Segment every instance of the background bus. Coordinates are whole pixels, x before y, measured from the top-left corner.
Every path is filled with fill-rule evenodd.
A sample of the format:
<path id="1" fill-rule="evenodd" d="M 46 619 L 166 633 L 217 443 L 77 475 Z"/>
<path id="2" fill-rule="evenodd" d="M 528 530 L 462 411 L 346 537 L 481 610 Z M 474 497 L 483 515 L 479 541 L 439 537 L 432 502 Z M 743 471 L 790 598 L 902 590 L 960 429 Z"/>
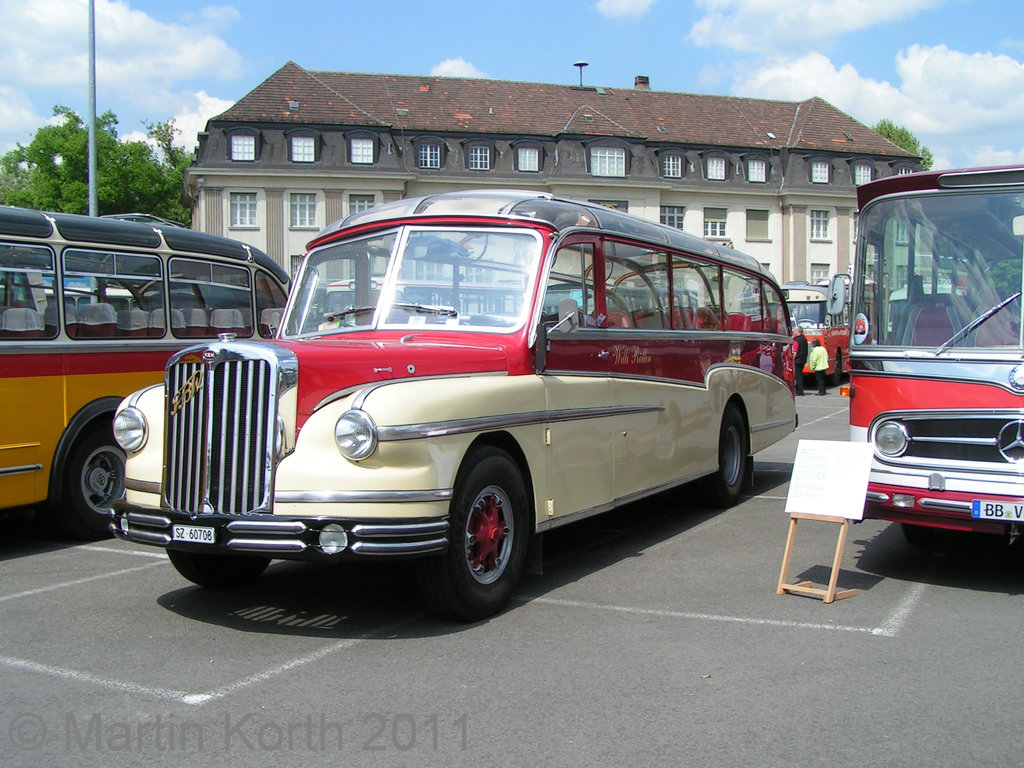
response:
<path id="1" fill-rule="evenodd" d="M 176 227 L 1 207 L 0 212 L 0 436 L 0 508 L 42 504 L 49 517 L 65 533 L 83 538 L 107 534 L 110 502 L 124 491 L 124 454 L 113 440 L 111 424 L 115 407 L 125 394 L 162 380 L 164 365 L 173 350 L 225 332 L 248 338 L 274 336 L 286 298 L 287 276 L 267 255 L 236 242 Z"/>
<path id="2" fill-rule="evenodd" d="M 1006 533 L 1016 538 L 1024 529 L 1024 344 L 1021 297 L 1024 286 L 1024 168 L 901 175 L 859 187 L 860 219 L 852 308 L 854 314 L 850 366 L 850 439 L 873 442 L 875 455 L 867 494 L 866 515 L 900 522 L 908 538 L 919 539 L 930 527 Z"/>
<path id="3" fill-rule="evenodd" d="M 828 287 L 810 284 L 805 282 L 790 282 L 782 287 L 789 308 L 792 324 L 801 326 L 809 345 L 811 340 L 817 338 L 828 353 L 829 366 L 826 372 L 833 384 L 839 384 L 844 369 L 844 363 L 849 353 L 850 319 L 849 304 L 845 303 L 840 314 L 834 316 L 828 312 L 826 303 Z M 808 375 L 812 373 L 805 363 L 803 372 Z"/>

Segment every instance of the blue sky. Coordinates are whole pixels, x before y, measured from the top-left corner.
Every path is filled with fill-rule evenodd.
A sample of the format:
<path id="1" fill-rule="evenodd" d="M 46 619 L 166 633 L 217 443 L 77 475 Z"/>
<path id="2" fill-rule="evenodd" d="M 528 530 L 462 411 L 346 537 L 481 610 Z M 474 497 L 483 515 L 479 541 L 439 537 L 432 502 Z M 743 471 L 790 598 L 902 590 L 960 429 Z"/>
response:
<path id="1" fill-rule="evenodd" d="M 371 2 L 347 0 L 250 0 L 217 4 L 217 0 L 95 0 L 97 35 L 97 110 L 116 113 L 121 137 L 141 137 L 145 123 L 175 118 L 183 145 L 191 146 L 208 118 L 226 109 L 290 59 L 306 69 L 461 76 L 571 84 L 580 81 L 574 61 L 588 61 L 582 77 L 586 84 L 629 89 L 636 75 L 647 75 L 653 89 L 791 100 L 820 96 L 869 126 L 886 117 L 912 131 L 934 154 L 937 168 L 1024 162 L 1024 3 L 1019 0 L 526 0 L 505 3 L 453 0 Z M 54 104 L 66 105 L 85 117 L 88 111 L 88 0 L 0 0 L 0 47 L 5 53 L 0 79 L 0 153 L 30 141 L 36 129 L 51 119 Z"/>

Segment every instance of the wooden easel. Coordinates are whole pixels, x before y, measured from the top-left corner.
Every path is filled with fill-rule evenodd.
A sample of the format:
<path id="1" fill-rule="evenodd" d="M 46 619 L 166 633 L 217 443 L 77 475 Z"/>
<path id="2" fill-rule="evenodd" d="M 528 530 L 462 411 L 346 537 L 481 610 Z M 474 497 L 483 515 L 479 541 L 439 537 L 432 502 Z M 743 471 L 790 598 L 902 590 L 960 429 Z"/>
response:
<path id="1" fill-rule="evenodd" d="M 796 593 L 822 597 L 825 604 L 857 594 L 855 589 L 848 589 L 837 593 L 836 588 L 842 554 L 850 521 L 848 518 L 816 514 L 800 513 L 790 513 L 790 525 L 776 594 Z M 839 524 L 840 528 L 828 586 L 824 589 L 813 587 L 810 581 L 791 584 L 785 582 L 798 520 L 809 520 Z"/>

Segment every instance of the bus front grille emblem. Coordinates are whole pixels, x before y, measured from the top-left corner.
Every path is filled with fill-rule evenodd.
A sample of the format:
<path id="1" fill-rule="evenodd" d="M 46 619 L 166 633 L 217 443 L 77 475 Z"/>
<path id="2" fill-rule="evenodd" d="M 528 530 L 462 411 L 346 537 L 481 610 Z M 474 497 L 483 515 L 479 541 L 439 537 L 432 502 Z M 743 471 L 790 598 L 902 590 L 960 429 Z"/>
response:
<path id="1" fill-rule="evenodd" d="M 1018 463 L 1024 461 L 1024 421 L 1018 420 L 1006 423 L 1000 431 L 997 440 L 997 446 L 1002 456 L 1009 462 Z"/>

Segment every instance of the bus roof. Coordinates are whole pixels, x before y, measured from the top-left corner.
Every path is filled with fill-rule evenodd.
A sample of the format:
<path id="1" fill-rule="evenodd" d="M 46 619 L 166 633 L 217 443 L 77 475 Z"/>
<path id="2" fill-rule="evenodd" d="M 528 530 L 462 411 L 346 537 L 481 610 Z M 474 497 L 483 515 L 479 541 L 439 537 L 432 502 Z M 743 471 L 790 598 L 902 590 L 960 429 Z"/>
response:
<path id="1" fill-rule="evenodd" d="M 50 213 L 0 205 L 0 235 L 7 235 L 45 239 L 57 233 L 63 238 L 71 241 L 90 242 L 122 247 L 155 249 L 164 246 L 171 250 L 215 255 L 240 261 L 252 261 L 271 272 L 286 285 L 289 280 L 287 272 L 261 250 L 230 239 L 179 227 L 169 224 L 149 224 L 110 218 L 61 213 Z"/>
<path id="2" fill-rule="evenodd" d="M 879 197 L 894 194 L 952 189 L 988 188 L 1024 186 L 1024 166 L 1004 166 L 998 167 L 921 172 L 891 176 L 861 185 L 857 188 L 858 208 L 862 209 L 870 202 Z"/>
<path id="3" fill-rule="evenodd" d="M 644 219 L 594 203 L 557 198 L 549 193 L 514 189 L 486 189 L 442 193 L 399 200 L 350 215 L 324 228 L 311 243 L 312 247 L 348 229 L 378 222 L 419 217 L 457 216 L 468 217 L 518 217 L 525 220 L 545 222 L 560 232 L 576 228 L 600 228 L 606 231 L 717 258 L 723 261 L 771 277 L 770 273 L 753 257 L 722 245 L 687 234 L 678 229 Z"/>
<path id="4" fill-rule="evenodd" d="M 827 286 L 822 286 L 811 284 L 807 282 L 790 282 L 781 286 L 784 296 L 788 302 L 810 302 L 825 301 L 827 293 Z"/>

